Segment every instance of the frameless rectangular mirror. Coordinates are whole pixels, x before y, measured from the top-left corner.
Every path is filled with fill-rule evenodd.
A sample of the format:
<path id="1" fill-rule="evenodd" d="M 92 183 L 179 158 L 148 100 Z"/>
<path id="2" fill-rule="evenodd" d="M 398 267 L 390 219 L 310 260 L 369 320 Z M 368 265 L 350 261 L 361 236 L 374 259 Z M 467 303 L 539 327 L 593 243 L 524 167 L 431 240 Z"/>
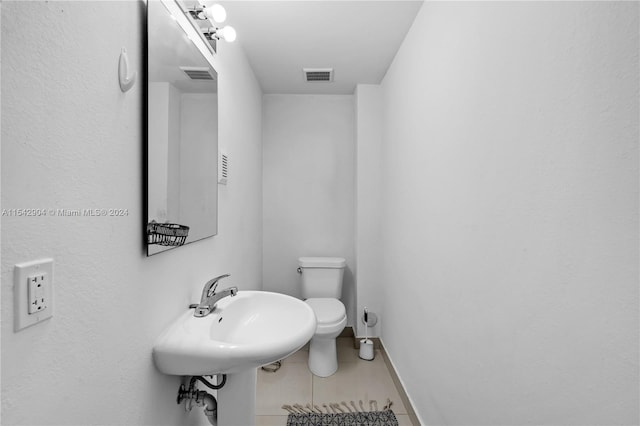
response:
<path id="1" fill-rule="evenodd" d="M 147 226 L 146 233 L 147 255 L 151 255 L 215 235 L 217 231 L 217 165 L 218 129 L 217 73 L 195 45 L 164 3 L 169 0 L 148 0 L 147 5 L 147 51 L 148 55 L 147 118 Z"/>

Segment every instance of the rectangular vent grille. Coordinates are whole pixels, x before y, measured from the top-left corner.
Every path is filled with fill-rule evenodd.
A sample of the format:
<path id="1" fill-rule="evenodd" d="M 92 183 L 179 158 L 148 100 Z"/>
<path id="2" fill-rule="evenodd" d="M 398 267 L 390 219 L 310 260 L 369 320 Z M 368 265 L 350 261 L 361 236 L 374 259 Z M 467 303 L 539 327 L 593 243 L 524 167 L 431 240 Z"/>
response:
<path id="1" fill-rule="evenodd" d="M 303 70 L 305 77 L 306 82 L 329 82 L 333 81 L 333 68 L 319 69 L 315 69 L 305 68 Z"/>
<path id="2" fill-rule="evenodd" d="M 205 67 L 179 67 L 190 79 L 195 80 L 214 80 L 214 79 L 210 72 L 209 68 Z"/>
<path id="3" fill-rule="evenodd" d="M 228 157 L 225 153 L 219 152 L 218 159 L 218 183 L 226 185 L 228 178 Z"/>

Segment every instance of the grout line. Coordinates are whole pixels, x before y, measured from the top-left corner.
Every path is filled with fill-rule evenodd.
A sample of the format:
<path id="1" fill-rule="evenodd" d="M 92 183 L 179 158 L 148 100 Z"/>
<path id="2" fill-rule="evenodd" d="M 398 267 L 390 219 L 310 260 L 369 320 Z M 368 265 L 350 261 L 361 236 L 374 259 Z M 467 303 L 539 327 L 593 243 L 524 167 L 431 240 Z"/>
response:
<path id="1" fill-rule="evenodd" d="M 311 376 L 311 401 L 312 407 L 314 403 L 315 405 L 314 394 L 314 385 L 315 377 L 313 373 L 308 369 L 308 365 L 307 363 L 307 368 L 308 372 Z"/>

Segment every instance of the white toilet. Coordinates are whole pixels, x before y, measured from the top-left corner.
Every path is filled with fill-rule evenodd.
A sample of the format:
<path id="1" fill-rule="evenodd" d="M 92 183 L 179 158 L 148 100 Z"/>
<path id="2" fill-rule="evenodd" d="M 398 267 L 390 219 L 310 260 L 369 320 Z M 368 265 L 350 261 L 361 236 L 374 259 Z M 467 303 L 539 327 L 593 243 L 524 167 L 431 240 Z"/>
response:
<path id="1" fill-rule="evenodd" d="M 340 300 L 342 289 L 343 275 L 346 262 L 345 258 L 329 257 L 302 257 L 298 259 L 299 271 L 302 275 L 302 296 L 315 312 L 317 321 L 316 331 L 310 342 L 308 365 L 312 373 L 317 376 L 324 377 L 330 376 L 336 372 L 338 367 L 337 360 L 336 339 L 346 325 L 347 319 L 345 307 Z"/>

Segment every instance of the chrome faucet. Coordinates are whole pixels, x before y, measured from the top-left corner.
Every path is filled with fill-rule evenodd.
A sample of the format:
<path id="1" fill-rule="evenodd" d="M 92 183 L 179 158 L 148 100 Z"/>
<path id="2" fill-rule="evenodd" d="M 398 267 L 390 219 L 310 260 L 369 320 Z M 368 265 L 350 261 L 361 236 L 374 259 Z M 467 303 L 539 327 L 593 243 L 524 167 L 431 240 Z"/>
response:
<path id="1" fill-rule="evenodd" d="M 235 296 L 238 291 L 238 287 L 229 287 L 217 293 L 215 291 L 220 280 L 230 276 L 230 274 L 224 274 L 208 281 L 204 286 L 200 303 L 192 307 L 195 307 L 194 317 L 203 317 L 208 315 L 214 311 L 217 301 L 228 296 Z"/>

